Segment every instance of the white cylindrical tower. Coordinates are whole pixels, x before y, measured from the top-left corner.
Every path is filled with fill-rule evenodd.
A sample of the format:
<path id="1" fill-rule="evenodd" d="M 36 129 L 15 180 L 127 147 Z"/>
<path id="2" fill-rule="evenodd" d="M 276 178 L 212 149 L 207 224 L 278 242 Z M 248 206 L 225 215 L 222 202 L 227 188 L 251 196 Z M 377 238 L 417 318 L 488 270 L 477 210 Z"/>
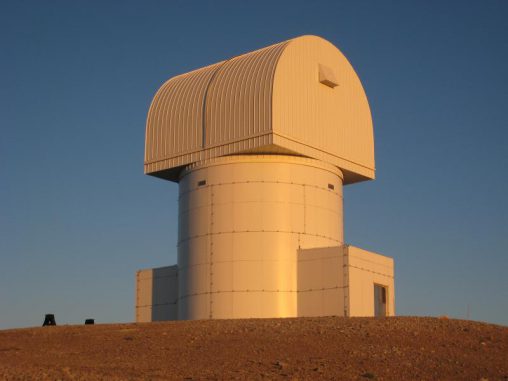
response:
<path id="1" fill-rule="evenodd" d="M 186 167 L 179 177 L 179 226 L 178 255 L 179 282 L 178 293 L 178 319 L 278 317 L 297 317 L 297 248 L 308 248 L 343 245 L 342 172 L 335 166 L 313 159 L 284 155 L 236 155 L 196 162 Z"/>

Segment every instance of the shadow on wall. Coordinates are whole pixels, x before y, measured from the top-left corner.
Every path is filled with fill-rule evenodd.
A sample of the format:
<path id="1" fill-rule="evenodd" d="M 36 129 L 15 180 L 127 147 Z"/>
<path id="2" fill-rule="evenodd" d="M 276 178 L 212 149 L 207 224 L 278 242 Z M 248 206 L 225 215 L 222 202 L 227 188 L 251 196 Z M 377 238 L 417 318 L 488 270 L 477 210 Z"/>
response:
<path id="1" fill-rule="evenodd" d="M 136 305 L 135 318 L 136 322 L 145 322 L 169 320 L 177 320 L 178 278 L 178 267 L 175 265 L 157 268 L 140 270 L 136 272 Z"/>
<path id="2" fill-rule="evenodd" d="M 152 269 L 152 316 L 152 321 L 176 320 L 177 318 L 178 279 L 178 271 L 177 264 L 173 266 L 170 266 Z"/>

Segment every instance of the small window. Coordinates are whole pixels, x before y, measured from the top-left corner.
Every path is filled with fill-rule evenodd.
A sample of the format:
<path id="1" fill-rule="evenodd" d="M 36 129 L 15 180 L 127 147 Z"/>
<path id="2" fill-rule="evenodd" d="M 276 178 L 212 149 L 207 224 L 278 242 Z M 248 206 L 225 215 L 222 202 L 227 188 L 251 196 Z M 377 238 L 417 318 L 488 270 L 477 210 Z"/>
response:
<path id="1" fill-rule="evenodd" d="M 206 180 L 201 180 L 198 182 L 198 186 L 202 186 L 206 185 Z"/>
<path id="2" fill-rule="evenodd" d="M 328 188 L 331 190 L 334 190 L 334 185 L 332 184 L 328 184 Z"/>

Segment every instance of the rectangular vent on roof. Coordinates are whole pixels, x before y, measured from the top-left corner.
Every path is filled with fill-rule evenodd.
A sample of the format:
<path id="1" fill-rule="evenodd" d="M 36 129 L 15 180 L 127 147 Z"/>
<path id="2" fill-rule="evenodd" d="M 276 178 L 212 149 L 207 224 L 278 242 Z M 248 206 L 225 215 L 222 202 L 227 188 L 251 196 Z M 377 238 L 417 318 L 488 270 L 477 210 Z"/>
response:
<path id="1" fill-rule="evenodd" d="M 334 87 L 338 86 L 338 82 L 334 74 L 332 69 L 325 65 L 321 64 L 319 64 L 319 82 L 333 89 Z"/>

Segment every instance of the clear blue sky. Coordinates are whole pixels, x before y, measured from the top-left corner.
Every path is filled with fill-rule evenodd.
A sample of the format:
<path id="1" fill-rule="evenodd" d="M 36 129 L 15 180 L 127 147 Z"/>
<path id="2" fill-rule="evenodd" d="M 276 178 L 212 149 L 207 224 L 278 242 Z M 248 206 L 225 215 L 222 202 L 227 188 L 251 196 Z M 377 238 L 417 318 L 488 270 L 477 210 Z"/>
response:
<path id="1" fill-rule="evenodd" d="M 173 264 L 176 260 L 177 184 L 143 175 L 144 134 L 146 114 L 154 92 L 168 77 L 302 34 L 318 34 L 338 46 L 356 68 L 369 98 L 375 127 L 377 180 L 345 187 L 345 238 L 349 243 L 396 258 L 396 302 L 399 315 L 447 315 L 464 319 L 469 304 L 470 318 L 508 325 L 508 1 L 245 1 L 12 1 L 0 2 L 0 328 L 40 325 L 46 312 L 54 312 L 58 323 L 81 323 L 89 316 L 100 322 L 133 321 L 136 269 Z"/>

